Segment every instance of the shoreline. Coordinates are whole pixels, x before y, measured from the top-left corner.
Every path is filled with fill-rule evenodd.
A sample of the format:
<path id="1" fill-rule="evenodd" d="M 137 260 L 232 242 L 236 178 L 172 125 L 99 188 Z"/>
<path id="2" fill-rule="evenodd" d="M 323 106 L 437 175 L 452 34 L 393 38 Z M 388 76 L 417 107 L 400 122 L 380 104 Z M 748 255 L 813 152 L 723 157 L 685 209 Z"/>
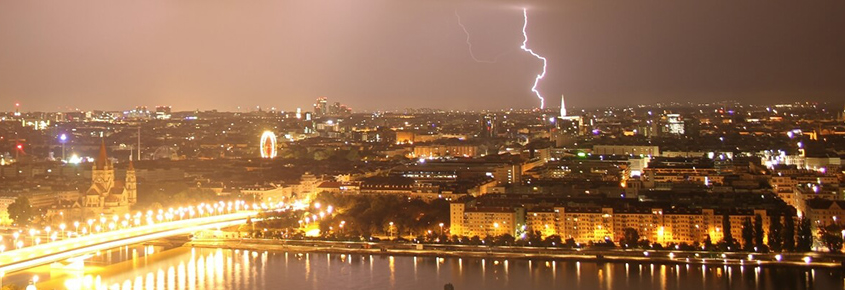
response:
<path id="1" fill-rule="evenodd" d="M 199 239 L 188 242 L 184 246 L 203 248 L 217 248 L 260 251 L 318 253 L 399 256 L 423 256 L 441 258 L 511 259 L 533 260 L 584 261 L 599 263 L 649 263 L 675 265 L 738 266 L 761 267 L 792 267 L 809 269 L 822 268 L 844 271 L 843 262 L 830 261 L 841 257 L 820 253 L 780 254 L 785 258 L 781 262 L 774 259 L 775 254 L 739 253 L 724 253 L 725 257 L 712 257 L 723 253 L 656 250 L 617 251 L 611 250 L 575 250 L 536 248 L 492 247 L 472 247 L 422 244 L 422 248 L 414 248 L 407 244 L 387 244 L 356 242 L 313 241 L 303 240 L 251 240 L 229 239 Z M 809 257 L 813 260 L 822 259 L 821 261 L 804 262 L 803 257 Z M 437 248 L 450 248 L 448 250 Z"/>

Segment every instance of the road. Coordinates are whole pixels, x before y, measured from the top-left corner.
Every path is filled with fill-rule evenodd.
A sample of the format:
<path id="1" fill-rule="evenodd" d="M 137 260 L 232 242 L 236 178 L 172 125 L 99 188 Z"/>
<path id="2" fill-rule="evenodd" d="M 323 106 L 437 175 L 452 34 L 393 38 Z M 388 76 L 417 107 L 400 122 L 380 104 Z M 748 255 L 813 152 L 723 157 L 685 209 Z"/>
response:
<path id="1" fill-rule="evenodd" d="M 163 238 L 176 235 L 188 234 L 197 231 L 224 227 L 241 224 L 250 216 L 254 216 L 258 212 L 250 211 L 166 222 L 111 231 L 32 246 L 0 253 L 0 273 L 10 273 L 76 257 L 89 253 Z"/>

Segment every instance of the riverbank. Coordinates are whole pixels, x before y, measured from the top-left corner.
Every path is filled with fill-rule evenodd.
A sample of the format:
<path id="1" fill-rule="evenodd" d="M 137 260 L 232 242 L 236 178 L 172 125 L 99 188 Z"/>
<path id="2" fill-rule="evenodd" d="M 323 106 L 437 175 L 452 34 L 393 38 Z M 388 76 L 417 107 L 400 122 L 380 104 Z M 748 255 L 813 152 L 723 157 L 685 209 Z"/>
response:
<path id="1" fill-rule="evenodd" d="M 624 250 L 618 249 L 596 250 L 549 248 L 471 246 L 459 245 L 423 245 L 404 243 L 379 243 L 293 240 L 243 239 L 196 239 L 185 244 L 192 247 L 236 249 L 258 251 L 323 253 L 361 255 L 391 255 L 491 259 L 520 259 L 545 261 L 556 260 L 590 261 L 595 262 L 621 262 L 671 264 L 687 264 L 729 266 L 822 268 L 843 269 L 844 256 L 835 254 L 807 253 L 774 254 L 697 252 L 657 250 Z"/>

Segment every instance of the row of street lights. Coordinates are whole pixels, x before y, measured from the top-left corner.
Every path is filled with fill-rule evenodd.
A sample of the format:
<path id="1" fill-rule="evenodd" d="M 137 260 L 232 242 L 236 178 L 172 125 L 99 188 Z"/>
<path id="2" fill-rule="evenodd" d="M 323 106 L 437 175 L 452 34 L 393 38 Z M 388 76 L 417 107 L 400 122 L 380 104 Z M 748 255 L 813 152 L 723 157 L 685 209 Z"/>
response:
<path id="1" fill-rule="evenodd" d="M 214 203 L 201 203 L 195 206 L 161 209 L 157 211 L 149 210 L 144 214 L 140 211 L 133 215 L 127 213 L 121 217 L 115 214 L 110 219 L 105 216 L 101 216 L 97 219 L 89 219 L 84 222 L 76 221 L 72 223 L 74 231 L 68 231 L 67 223 L 59 223 L 57 232 L 51 225 L 46 226 L 43 230 L 31 228 L 27 231 L 31 240 L 28 245 L 23 238 L 24 230 L 19 230 L 12 233 L 12 244 L 14 249 L 20 249 L 28 246 L 39 245 L 42 241 L 42 232 L 52 242 L 69 238 L 95 234 L 127 228 L 193 218 L 225 214 L 251 209 L 256 210 L 262 209 L 266 210 L 272 207 L 283 206 L 283 203 L 275 204 L 258 203 L 248 204 L 241 200 L 225 202 L 221 201 Z M 0 254 L 8 249 L 5 244 L 3 235 L 0 235 Z"/>

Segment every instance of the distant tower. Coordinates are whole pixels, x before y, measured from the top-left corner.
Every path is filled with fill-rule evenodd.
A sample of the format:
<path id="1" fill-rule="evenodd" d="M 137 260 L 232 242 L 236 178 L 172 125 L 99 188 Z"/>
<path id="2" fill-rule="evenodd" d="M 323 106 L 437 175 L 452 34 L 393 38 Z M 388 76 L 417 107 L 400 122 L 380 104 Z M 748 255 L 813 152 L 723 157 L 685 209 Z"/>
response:
<path id="1" fill-rule="evenodd" d="M 845 106 L 843 106 L 843 109 L 841 113 L 840 114 L 840 121 L 845 122 Z"/>
<path id="2" fill-rule="evenodd" d="M 134 205 L 137 201 L 137 185 L 135 169 L 131 158 L 130 156 L 129 164 L 126 173 L 125 186 L 125 190 L 127 194 L 128 200 L 129 205 Z"/>
<path id="3" fill-rule="evenodd" d="M 565 99 L 563 93 L 561 96 L 560 117 L 564 117 L 567 116 L 567 113 L 565 105 Z"/>

